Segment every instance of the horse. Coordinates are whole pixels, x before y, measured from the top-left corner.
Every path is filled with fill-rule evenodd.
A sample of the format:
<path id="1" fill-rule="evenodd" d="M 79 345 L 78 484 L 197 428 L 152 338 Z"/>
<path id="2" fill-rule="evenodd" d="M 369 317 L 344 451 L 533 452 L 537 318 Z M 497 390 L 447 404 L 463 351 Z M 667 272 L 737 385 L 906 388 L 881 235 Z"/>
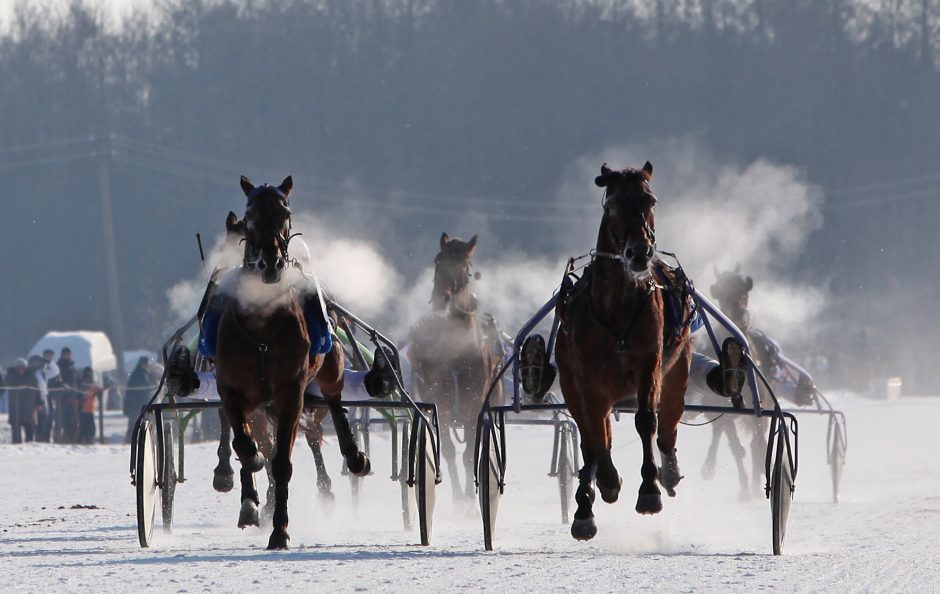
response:
<path id="1" fill-rule="evenodd" d="M 742 501 L 753 495 L 758 496 L 762 492 L 761 477 L 764 472 L 767 427 L 768 423 L 766 417 L 737 419 L 721 419 L 713 423 L 712 438 L 701 473 L 707 480 L 714 477 L 718 444 L 722 434 L 727 436 L 737 465 L 741 487 L 739 497 Z M 715 270 L 716 281 L 710 288 L 710 294 L 718 301 L 719 307 L 734 325 L 743 332 L 751 347 L 751 355 L 755 364 L 773 382 L 775 374 L 771 371 L 777 367 L 777 346 L 761 332 L 750 325 L 749 295 L 754 285 L 753 278 L 740 274 L 740 266 L 736 266 L 734 270 L 722 272 Z M 812 403 L 813 388 L 811 379 L 801 377 L 798 388 L 789 398 L 796 404 L 802 406 Z M 751 436 L 750 445 L 752 464 L 750 487 L 743 461 L 747 453 L 738 434 L 738 427 L 742 427 Z M 759 383 L 758 390 L 762 408 L 771 402 L 763 385 Z M 778 396 L 785 396 L 786 391 L 780 390 Z M 744 406 L 745 402 L 741 401 L 737 405 Z"/>
<path id="2" fill-rule="evenodd" d="M 262 406 L 271 406 L 276 420 L 274 452 L 271 461 L 275 492 L 272 529 L 267 548 L 271 550 L 287 550 L 289 541 L 287 499 L 292 470 L 291 455 L 303 408 L 305 386 L 312 380 L 316 381 L 328 403 L 342 453 L 353 475 L 364 476 L 370 472 L 370 460 L 356 445 L 345 413 L 340 402 L 343 385 L 343 349 L 334 341 L 325 352 L 311 351 L 311 344 L 323 344 L 319 336 L 312 341 L 305 315 L 303 287 L 296 287 L 287 276 L 294 272 L 288 253 L 291 213 L 288 197 L 292 189 L 292 180 L 289 176 L 277 187 L 266 184 L 255 186 L 247 177 L 241 176 L 241 187 L 246 197 L 244 254 L 242 268 L 235 276 L 232 291 L 234 297 L 226 300 L 218 322 L 215 363 L 218 389 L 224 411 L 233 431 L 232 446 L 240 461 L 242 515 L 249 518 L 251 524 L 258 525 L 258 495 L 252 474 L 264 468 L 265 460 L 247 420 L 251 412 Z"/>
<path id="3" fill-rule="evenodd" d="M 325 409 L 317 409 L 313 412 L 305 413 L 302 419 L 301 428 L 308 445 L 314 457 L 317 474 L 317 485 L 320 496 L 328 500 L 332 499 L 332 482 L 327 471 L 322 453 L 323 433 L 322 421 L 329 412 Z M 248 415 L 248 423 L 266 461 L 265 470 L 268 476 L 268 486 L 265 500 L 264 515 L 269 518 L 273 513 L 275 495 L 273 471 L 270 461 L 274 450 L 273 420 L 266 410 L 259 408 Z M 218 463 L 213 472 L 213 487 L 217 492 L 226 493 L 234 488 L 234 471 L 231 465 L 231 428 L 223 410 L 219 409 L 220 428 L 219 445 L 217 451 Z M 245 221 L 239 219 L 234 212 L 229 212 L 225 221 L 226 231 L 221 252 L 227 254 L 235 250 L 245 237 Z M 240 517 L 238 525 L 242 528 L 247 527 L 253 519 L 250 513 L 244 518 Z"/>
<path id="4" fill-rule="evenodd" d="M 673 328 L 665 322 L 664 302 L 670 298 L 656 279 L 669 270 L 656 258 L 655 217 L 656 198 L 650 188 L 652 165 L 647 161 L 642 169 L 611 170 L 605 163 L 594 183 L 604 189 L 603 210 L 593 257 L 579 281 L 560 292 L 555 312 L 560 321 L 555 353 L 561 390 L 567 407 L 579 428 L 584 465 L 579 472 L 579 485 L 576 492 L 577 510 L 570 530 L 574 539 L 589 540 L 597 534 L 592 508 L 595 498 L 594 480 L 605 503 L 618 501 L 622 481 L 611 459 L 612 433 L 610 415 L 614 406 L 636 395 L 635 426 L 642 443 L 641 483 L 635 509 L 639 514 L 657 514 L 663 507 L 658 481 L 672 497 L 681 478 L 676 452 L 677 430 L 683 411 L 691 358 L 691 336 L 688 322 Z M 681 301 L 684 320 L 691 320 L 692 306 L 686 294 Z M 653 455 L 654 433 L 663 465 L 657 468 Z"/>
<path id="5" fill-rule="evenodd" d="M 479 304 L 471 289 L 471 278 L 479 279 L 481 275 L 471 273 L 471 259 L 477 245 L 477 235 L 466 242 L 443 233 L 439 242 L 440 251 L 435 258 L 434 280 L 431 296 L 432 313 L 417 322 L 410 332 L 410 356 L 416 385 L 423 400 L 438 404 L 442 426 L 446 428 L 441 434 L 441 450 L 448 466 L 454 500 L 472 497 L 474 487 L 473 448 L 465 444 L 462 459 L 465 481 L 463 491 L 460 486 L 459 469 L 456 460 L 456 435 L 452 436 L 451 432 L 463 427 L 464 445 L 474 429 L 487 389 L 494 380 L 502 360 L 502 346 L 492 317 L 480 311 Z M 494 398 L 502 399 L 502 386 L 498 384 Z"/>

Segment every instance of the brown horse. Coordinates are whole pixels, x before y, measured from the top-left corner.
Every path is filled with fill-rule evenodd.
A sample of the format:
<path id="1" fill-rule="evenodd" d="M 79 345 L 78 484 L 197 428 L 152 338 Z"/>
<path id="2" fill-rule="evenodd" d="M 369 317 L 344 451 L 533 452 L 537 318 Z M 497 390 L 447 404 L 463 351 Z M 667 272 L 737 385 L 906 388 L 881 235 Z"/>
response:
<path id="1" fill-rule="evenodd" d="M 442 454 L 447 461 L 454 499 L 473 496 L 473 447 L 465 446 L 462 458 L 465 482 L 461 491 L 453 432 L 462 427 L 465 437 L 472 434 L 487 389 L 494 379 L 501 361 L 498 333 L 491 317 L 481 312 L 476 298 L 471 291 L 470 279 L 480 276 L 471 274 L 471 259 L 477 244 L 476 235 L 467 242 L 450 238 L 445 232 L 440 239 L 440 251 L 436 257 L 431 303 L 434 313 L 421 319 L 412 329 L 410 340 L 410 357 L 415 375 L 415 385 L 424 401 L 437 403 L 443 429 L 441 436 Z M 501 399 L 501 386 L 497 386 L 494 398 Z"/>
<path id="2" fill-rule="evenodd" d="M 580 281 L 559 298 L 558 311 L 561 323 L 555 352 L 561 387 L 567 406 L 579 427 L 584 465 L 580 472 L 576 499 L 578 506 L 570 532 L 577 540 L 593 539 L 597 530 L 592 509 L 595 479 L 604 501 L 612 504 L 618 499 L 622 481 L 611 459 L 612 434 L 610 416 L 613 406 L 636 395 L 635 425 L 643 446 L 642 479 L 635 510 L 642 514 L 656 514 L 663 508 L 658 480 L 671 496 L 681 477 L 675 450 L 679 420 L 683 413 L 691 356 L 689 327 L 669 328 L 664 321 L 664 289 L 654 279 L 654 267 L 660 266 L 655 253 L 655 197 L 649 186 L 653 168 L 648 161 L 641 170 L 627 169 L 616 172 L 603 165 L 595 184 L 606 189 L 595 252 Z M 657 469 L 653 455 L 653 437 L 656 433 L 663 466 Z"/>
<path id="3" fill-rule="evenodd" d="M 720 419 L 713 424 L 712 440 L 702 470 L 703 477 L 710 478 L 714 476 L 718 444 L 722 433 L 726 435 L 737 463 L 741 488 L 739 497 L 743 500 L 763 493 L 761 478 L 764 472 L 768 422 L 766 417 L 744 417 L 731 419 Z M 751 356 L 757 366 L 773 383 L 775 378 L 773 371 L 777 364 L 777 348 L 762 332 L 750 326 L 749 294 L 754 287 L 753 278 L 743 276 L 738 265 L 733 271 L 720 272 L 716 269 L 716 282 L 710 287 L 710 293 L 718 302 L 721 310 L 746 337 L 751 349 Z M 812 403 L 813 388 L 811 379 L 801 377 L 796 390 L 792 394 L 787 390 L 775 390 L 780 397 L 787 397 L 797 405 L 804 406 Z M 752 461 L 750 487 L 742 460 L 746 454 L 738 433 L 738 428 L 743 428 L 745 436 L 750 435 L 750 448 Z M 763 384 L 757 384 L 762 408 L 773 403 Z M 745 406 L 750 406 L 751 402 L 740 402 Z"/>
<path id="4" fill-rule="evenodd" d="M 314 458 L 317 474 L 317 485 L 320 496 L 332 500 L 331 480 L 328 474 L 322 452 L 323 434 L 322 421 L 329 412 L 325 409 L 319 408 L 311 412 L 305 413 L 301 423 L 301 428 Z M 275 499 L 273 471 L 270 461 L 274 451 L 274 421 L 265 409 L 260 408 L 248 415 L 248 421 L 253 436 L 258 443 L 259 449 L 266 460 L 265 469 L 268 476 L 268 486 L 266 494 L 264 511 L 269 518 L 272 513 Z M 219 461 L 214 470 L 213 487 L 218 492 L 229 492 L 234 486 L 234 472 L 231 465 L 231 428 L 223 410 L 219 408 L 220 428 L 219 446 L 217 452 Z M 225 220 L 226 234 L 222 250 L 223 254 L 232 253 L 245 238 L 245 220 L 239 220 L 235 213 L 230 212 Z M 255 518 L 249 508 L 246 517 L 239 517 L 239 527 L 253 525 Z M 220 267 L 221 273 L 226 270 Z"/>
<path id="5" fill-rule="evenodd" d="M 303 392 L 309 381 L 316 381 L 329 404 L 341 449 L 350 471 L 358 476 L 369 473 L 369 459 L 357 448 L 340 401 L 343 384 L 343 356 L 341 347 L 335 341 L 328 353 L 313 355 L 302 303 L 306 286 L 299 287 L 283 276 L 293 272 L 288 254 L 291 214 L 288 199 L 293 183 L 289 176 L 278 188 L 268 185 L 256 186 L 242 176 L 241 185 L 247 199 L 243 267 L 230 291 L 235 298 L 227 300 L 219 321 L 216 352 L 216 376 L 223 409 L 233 429 L 232 445 L 241 463 L 241 489 L 242 508 L 257 515 L 258 495 L 252 474 L 262 469 L 265 461 L 252 434 L 247 420 L 251 412 L 264 405 L 271 405 L 276 419 L 275 452 L 271 460 L 275 489 L 275 503 L 268 549 L 287 549 L 289 541 L 287 503 L 289 482 L 292 474 L 291 454 L 303 408 Z"/>

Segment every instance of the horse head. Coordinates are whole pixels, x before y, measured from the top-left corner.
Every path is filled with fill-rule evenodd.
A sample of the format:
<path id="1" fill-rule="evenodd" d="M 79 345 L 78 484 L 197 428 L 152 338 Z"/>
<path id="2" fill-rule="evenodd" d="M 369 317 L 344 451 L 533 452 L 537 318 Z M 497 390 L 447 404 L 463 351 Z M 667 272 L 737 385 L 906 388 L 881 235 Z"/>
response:
<path id="1" fill-rule="evenodd" d="M 753 281 L 751 277 L 745 277 L 740 274 L 740 265 L 732 271 L 720 272 L 716 269 L 716 282 L 710 288 L 711 295 L 718 300 L 720 309 L 742 330 L 747 330 L 749 319 L 749 293 L 753 287 Z"/>
<path id="2" fill-rule="evenodd" d="M 656 198 L 650 189 L 649 182 L 652 176 L 652 165 L 647 161 L 641 170 L 632 169 L 612 170 L 604 163 L 601 168 L 601 175 L 595 178 L 595 184 L 605 189 L 603 204 L 604 213 L 598 236 L 597 254 L 621 261 L 628 276 L 634 279 L 646 278 L 650 274 L 656 248 L 655 233 L 655 212 Z"/>
<path id="3" fill-rule="evenodd" d="M 478 279 L 481 275 L 471 273 L 471 258 L 477 243 L 476 234 L 467 242 L 456 239 L 451 239 L 447 233 L 442 233 L 440 240 L 440 251 L 435 258 L 435 267 L 431 302 L 434 310 L 440 311 L 456 303 L 458 296 L 469 292 L 469 284 L 471 276 Z M 461 307 L 467 308 L 466 304 L 456 304 Z"/>
<path id="4" fill-rule="evenodd" d="M 232 232 L 244 231 L 245 247 L 243 266 L 246 270 L 259 272 L 265 284 L 278 283 L 288 262 L 288 245 L 290 238 L 290 223 L 291 211 L 289 207 L 288 197 L 292 187 L 292 179 L 289 175 L 277 188 L 266 183 L 256 187 L 247 177 L 241 176 L 241 186 L 247 198 L 245 214 L 243 221 L 227 219 L 227 228 Z"/>

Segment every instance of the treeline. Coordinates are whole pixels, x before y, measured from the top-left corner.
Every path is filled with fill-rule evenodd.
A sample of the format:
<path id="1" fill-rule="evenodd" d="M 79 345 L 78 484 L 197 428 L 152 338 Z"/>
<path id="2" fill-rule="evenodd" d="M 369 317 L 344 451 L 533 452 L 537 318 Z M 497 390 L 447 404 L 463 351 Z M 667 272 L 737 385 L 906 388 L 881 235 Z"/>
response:
<path id="1" fill-rule="evenodd" d="M 609 145 L 694 134 L 717 153 L 743 159 L 765 157 L 804 168 L 811 180 L 828 188 L 857 187 L 931 173 L 940 159 L 940 79 L 937 72 L 939 5 L 935 0 L 885 2 L 883 8 L 847 0 L 728 0 L 608 2 L 565 0 L 333 0 L 281 2 L 193 1 L 165 3 L 156 14 L 137 14 L 116 30 L 105 30 L 102 17 L 74 2 L 63 19 L 21 7 L 0 47 L 0 177 L 5 183 L 0 301 L 28 314 L 11 319 L 0 337 L 0 355 L 13 356 L 48 327 L 108 327 L 98 193 L 102 166 L 111 181 L 128 342 L 149 345 L 166 324 L 164 289 L 193 268 L 194 248 L 183 241 L 230 209 L 237 173 L 274 177 L 302 171 L 323 196 L 356 187 L 363 204 L 398 205 L 389 224 L 410 230 L 390 254 L 404 260 L 419 247 L 415 225 L 433 235 L 453 226 L 454 202 L 465 196 L 487 197 L 494 211 L 516 213 L 490 226 L 493 244 L 545 247 L 552 239 L 514 210 L 513 201 L 553 195 L 564 168 L 576 157 Z M 868 242 L 880 223 L 878 208 L 845 209 L 813 239 L 814 267 L 862 271 Z M 903 235 L 885 239 L 905 245 L 933 230 L 930 219 L 911 207 L 894 222 Z M 849 290 L 863 272 L 840 275 L 836 289 Z M 913 264 L 898 281 L 916 275 Z"/>

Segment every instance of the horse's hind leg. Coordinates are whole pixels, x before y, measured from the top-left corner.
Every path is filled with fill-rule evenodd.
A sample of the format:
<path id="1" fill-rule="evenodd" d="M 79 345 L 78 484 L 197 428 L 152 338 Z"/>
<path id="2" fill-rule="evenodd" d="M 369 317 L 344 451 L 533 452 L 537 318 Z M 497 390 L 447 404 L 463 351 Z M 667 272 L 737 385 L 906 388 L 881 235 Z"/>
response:
<path id="1" fill-rule="evenodd" d="M 749 484 L 748 474 L 744 462 L 746 455 L 746 450 L 741 442 L 737 429 L 737 424 L 734 419 L 730 419 L 725 422 L 726 427 L 725 431 L 728 438 L 730 448 L 738 471 L 740 491 L 739 492 L 739 500 L 745 501 L 750 499 Z"/>
<path id="2" fill-rule="evenodd" d="M 327 397 L 331 416 L 336 430 L 341 452 L 345 459 L 349 471 L 356 476 L 365 476 L 369 474 L 371 466 L 368 456 L 360 450 L 355 442 L 346 414 L 340 403 L 340 396 Z"/>
<path id="3" fill-rule="evenodd" d="M 218 411 L 220 422 L 220 442 L 217 450 L 218 464 L 214 469 L 213 488 L 218 492 L 226 493 L 232 490 L 234 486 L 234 471 L 230 463 L 231 453 L 232 452 L 230 443 L 231 435 L 231 427 L 224 411 L 220 408 Z"/>
<path id="4" fill-rule="evenodd" d="M 679 468 L 676 451 L 676 445 L 679 425 L 684 409 L 684 398 L 688 383 L 689 369 L 691 350 L 687 345 L 684 351 L 673 366 L 664 376 L 660 395 L 658 420 L 659 424 L 657 442 L 662 461 L 662 465 L 659 470 L 659 481 L 670 497 L 674 497 L 676 493 L 675 488 L 683 477 Z"/>
<path id="5" fill-rule="evenodd" d="M 303 404 L 303 385 L 295 387 L 296 393 L 292 398 L 275 399 L 277 417 L 276 426 L 276 434 L 272 466 L 275 488 L 275 503 L 272 521 L 272 533 L 269 539 L 268 550 L 286 550 L 290 539 L 287 531 L 288 523 L 287 501 L 292 470 L 291 456 L 299 425 L 299 420 Z"/>
<path id="6" fill-rule="evenodd" d="M 331 490 L 332 484 L 326 468 L 322 452 L 323 434 L 322 420 L 326 415 L 328 411 L 322 408 L 315 411 L 312 418 L 308 417 L 310 423 L 305 431 L 305 437 L 308 444 L 314 457 L 317 474 L 317 485 L 320 496 L 328 499 L 332 499 L 333 495 Z"/>
<path id="7" fill-rule="evenodd" d="M 708 480 L 712 480 L 715 476 L 717 457 L 717 450 L 720 443 L 721 435 L 727 431 L 725 427 L 727 421 L 724 419 L 717 419 L 712 421 L 711 441 L 701 471 L 702 477 Z"/>

